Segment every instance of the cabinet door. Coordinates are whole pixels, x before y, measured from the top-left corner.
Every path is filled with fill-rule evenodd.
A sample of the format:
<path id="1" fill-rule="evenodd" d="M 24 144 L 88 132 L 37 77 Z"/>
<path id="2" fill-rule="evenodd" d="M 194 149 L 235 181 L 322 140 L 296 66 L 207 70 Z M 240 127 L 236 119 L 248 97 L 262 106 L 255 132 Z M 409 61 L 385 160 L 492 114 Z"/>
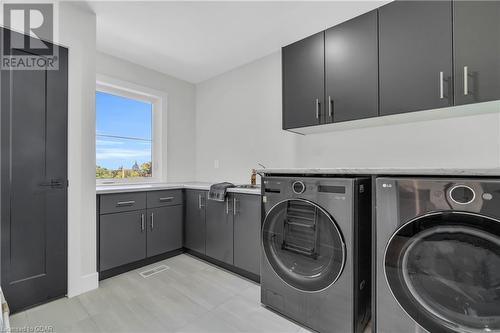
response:
<path id="1" fill-rule="evenodd" d="M 67 230 L 68 220 L 67 197 L 67 174 L 68 148 L 67 144 L 68 78 L 68 49 L 52 45 L 59 53 L 58 70 L 12 70 L 1 68 L 0 73 L 0 196 L 1 262 L 1 287 L 11 310 L 16 312 L 67 294 L 68 268 Z M 35 39 L 0 27 L 0 43 L 8 42 L 2 38 L 10 36 L 10 41 L 34 43 Z M 19 55 L 38 60 L 39 56 L 16 49 Z M 1 61 L 7 59 L 6 53 L 11 47 L 2 44 Z"/>
<path id="2" fill-rule="evenodd" d="M 207 192 L 205 191 L 187 190 L 186 193 L 185 215 L 184 236 L 184 247 L 202 254 L 205 254 L 205 236 L 206 232 L 205 217 L 205 207 Z"/>
<path id="3" fill-rule="evenodd" d="M 372 11 L 327 30 L 325 34 L 325 58 L 326 106 L 325 111 L 326 122 L 339 122 L 366 118 L 378 116 L 378 60 L 377 11 Z"/>
<path id="4" fill-rule="evenodd" d="M 455 74 L 454 78 L 455 84 L 455 104 L 459 105 L 500 99 L 500 1 L 454 1 L 454 54 Z"/>
<path id="5" fill-rule="evenodd" d="M 146 210 L 100 215 L 100 271 L 102 271 L 146 258 Z"/>
<path id="6" fill-rule="evenodd" d="M 206 221 L 206 255 L 218 260 L 229 264 L 233 264 L 233 218 L 232 220 L 233 208 L 232 198 L 228 195 L 224 202 L 220 202 L 212 200 L 207 200 Z"/>
<path id="7" fill-rule="evenodd" d="M 379 14 L 380 114 L 386 115 L 451 106 L 453 99 L 452 84 L 452 8 L 451 1 L 395 1 L 379 9 Z"/>
<path id="8" fill-rule="evenodd" d="M 260 239 L 261 227 L 261 196 L 255 195 L 242 195 L 238 194 L 234 196 L 234 265 L 240 268 L 255 274 L 260 275 L 260 269 L 261 243 Z"/>
<path id="9" fill-rule="evenodd" d="M 315 125 L 322 123 L 324 98 L 324 31 L 287 46 L 282 49 L 282 71 L 283 105 L 283 129 L 287 129 Z"/>
<path id="10" fill-rule="evenodd" d="M 183 218 L 183 205 L 177 205 L 175 206 L 171 206 L 149 209 L 148 210 L 147 252 L 148 257 L 153 256 L 174 250 L 182 248 Z"/>

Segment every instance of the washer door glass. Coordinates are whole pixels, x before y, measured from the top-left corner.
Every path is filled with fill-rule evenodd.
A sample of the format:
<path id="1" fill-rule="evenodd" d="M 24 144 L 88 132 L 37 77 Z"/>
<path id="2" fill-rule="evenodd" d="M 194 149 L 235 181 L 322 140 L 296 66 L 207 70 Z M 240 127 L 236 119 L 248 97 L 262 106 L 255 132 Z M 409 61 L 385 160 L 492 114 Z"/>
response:
<path id="1" fill-rule="evenodd" d="M 268 213 L 262 226 L 262 240 L 265 256 L 275 272 L 285 283 L 300 290 L 313 292 L 322 290 L 335 282 L 341 274 L 345 261 L 345 247 L 342 236 L 335 222 L 327 212 L 317 205 L 309 201 L 298 199 L 292 199 L 283 201 L 274 206 Z"/>
<path id="2" fill-rule="evenodd" d="M 387 246 L 385 257 L 385 273 L 390 289 L 401 306 L 419 325 L 431 332 L 500 332 L 500 221 L 471 213 L 459 212 L 440 212 L 418 218 L 401 227 L 393 236 Z"/>

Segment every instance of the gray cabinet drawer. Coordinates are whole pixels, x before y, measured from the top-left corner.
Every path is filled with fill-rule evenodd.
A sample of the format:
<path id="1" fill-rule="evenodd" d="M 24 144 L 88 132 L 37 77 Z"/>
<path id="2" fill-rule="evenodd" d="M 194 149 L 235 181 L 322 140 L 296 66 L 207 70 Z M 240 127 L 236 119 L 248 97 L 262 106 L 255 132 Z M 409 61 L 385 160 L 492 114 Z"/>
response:
<path id="1" fill-rule="evenodd" d="M 101 195 L 100 198 L 100 213 L 104 214 L 120 212 L 136 210 L 145 209 L 146 207 L 146 192 L 133 192 L 131 193 L 124 193 Z"/>
<path id="2" fill-rule="evenodd" d="M 176 190 L 169 190 L 155 191 L 151 191 L 147 193 L 147 207 L 152 208 L 165 206 L 180 205 L 183 203 L 183 193 L 181 189 Z"/>

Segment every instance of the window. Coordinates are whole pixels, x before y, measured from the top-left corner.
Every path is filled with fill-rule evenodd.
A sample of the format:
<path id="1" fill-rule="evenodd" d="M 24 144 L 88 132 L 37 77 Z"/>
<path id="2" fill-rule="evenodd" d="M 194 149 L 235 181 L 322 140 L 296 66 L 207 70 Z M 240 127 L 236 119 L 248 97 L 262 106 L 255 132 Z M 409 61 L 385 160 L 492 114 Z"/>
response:
<path id="1" fill-rule="evenodd" d="M 124 89 L 97 84 L 96 93 L 96 180 L 100 183 L 106 183 L 144 181 L 148 181 L 158 177 L 159 169 L 154 165 L 159 163 L 154 149 L 157 145 L 155 141 L 154 130 L 155 110 L 158 106 L 158 100 L 148 95 L 144 95 Z"/>

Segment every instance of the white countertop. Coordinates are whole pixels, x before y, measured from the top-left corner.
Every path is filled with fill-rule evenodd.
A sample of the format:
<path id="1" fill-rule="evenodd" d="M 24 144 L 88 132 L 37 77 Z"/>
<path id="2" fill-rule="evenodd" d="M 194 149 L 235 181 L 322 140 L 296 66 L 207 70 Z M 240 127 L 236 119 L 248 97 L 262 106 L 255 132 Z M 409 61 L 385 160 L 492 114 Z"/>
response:
<path id="1" fill-rule="evenodd" d="M 276 168 L 274 169 L 270 168 L 268 169 L 260 169 L 256 171 L 260 174 L 266 174 L 270 175 L 275 174 L 302 174 L 347 175 L 388 175 L 439 176 L 485 176 L 500 177 L 500 168 L 485 168 L 469 169 L 447 168 Z"/>
<path id="2" fill-rule="evenodd" d="M 96 194 L 122 193 L 131 192 L 151 191 L 156 190 L 179 189 L 209 190 L 212 183 L 204 182 L 187 182 L 183 183 L 162 183 L 140 184 L 130 184 L 108 185 L 96 185 Z M 260 195 L 261 193 L 261 188 L 229 188 L 226 192 Z"/>

